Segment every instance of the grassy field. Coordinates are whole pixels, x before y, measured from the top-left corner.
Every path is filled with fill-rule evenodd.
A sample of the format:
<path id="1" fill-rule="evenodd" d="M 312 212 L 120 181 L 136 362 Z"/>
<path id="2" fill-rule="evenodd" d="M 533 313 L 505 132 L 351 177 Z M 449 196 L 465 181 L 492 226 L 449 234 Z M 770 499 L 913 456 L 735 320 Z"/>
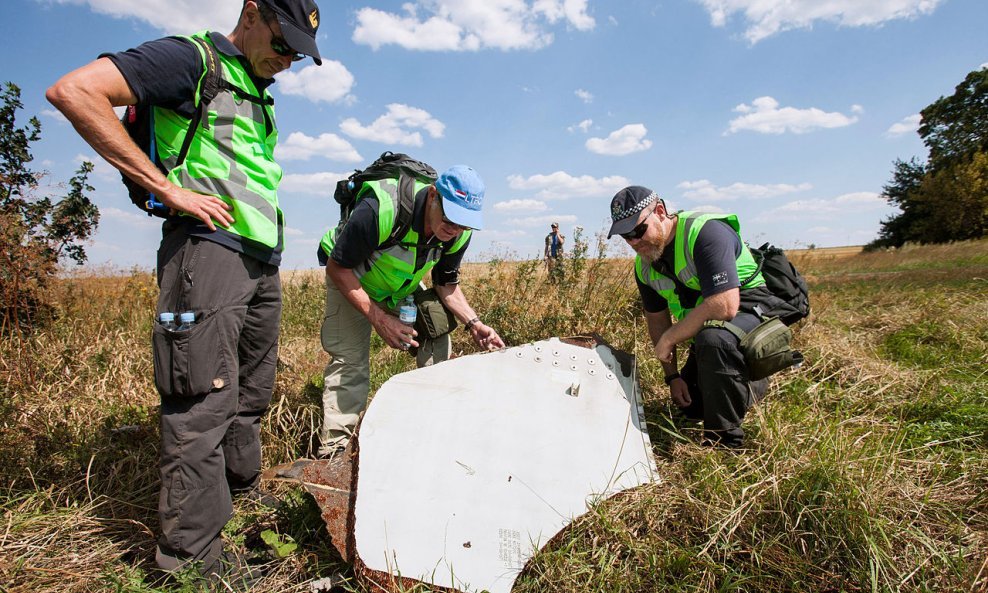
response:
<path id="1" fill-rule="evenodd" d="M 463 285 L 477 311 L 511 344 L 594 331 L 639 358 L 647 421 L 662 482 L 600 503 L 532 561 L 515 588 L 522 593 L 607 592 L 988 591 L 988 241 L 865 254 L 854 248 L 790 253 L 811 284 L 814 314 L 798 328 L 796 339 L 808 360 L 799 371 L 776 377 L 768 397 L 747 417 L 748 450 L 740 454 L 700 447 L 696 426 L 676 426 L 647 337 L 629 262 L 595 257 L 580 243 L 561 283 L 548 283 L 538 261 L 470 264 Z M 157 530 L 157 399 L 151 375 L 150 333 L 156 290 L 152 275 L 136 272 L 127 275 L 65 278 L 56 285 L 59 316 L 54 326 L 30 336 L 4 336 L 0 349 L 0 592 L 118 592 L 195 591 L 195 584 L 159 585 L 153 575 L 154 535 Z M 273 403 L 263 427 L 265 466 L 312 455 L 325 357 L 318 343 L 324 288 L 319 273 L 287 273 L 279 371 Z M 270 561 L 264 591 L 308 591 L 311 579 L 349 571 L 332 549 L 314 503 L 296 487 L 280 485 L 286 503 L 277 513 L 240 503 L 225 535 L 232 544 Z M 387 348 L 374 336 L 372 390 L 393 374 L 414 367 L 410 358 Z M 268 530 L 298 548 L 279 559 L 260 536 Z M 466 334 L 457 331 L 455 349 L 471 353 Z M 351 578 L 344 590 L 363 591 Z"/>

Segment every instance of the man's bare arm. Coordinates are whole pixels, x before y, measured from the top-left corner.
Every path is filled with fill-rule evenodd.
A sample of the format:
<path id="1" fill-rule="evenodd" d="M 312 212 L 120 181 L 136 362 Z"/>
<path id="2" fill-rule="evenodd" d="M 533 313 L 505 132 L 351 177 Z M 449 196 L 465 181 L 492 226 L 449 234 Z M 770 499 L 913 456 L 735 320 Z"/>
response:
<path id="1" fill-rule="evenodd" d="M 229 212 L 230 206 L 218 198 L 185 190 L 171 183 L 132 140 L 117 118 L 112 107 L 136 104 L 137 99 L 121 73 L 109 59 L 101 58 L 64 76 L 47 90 L 46 97 L 72 124 L 83 139 L 104 159 L 128 177 L 156 195 L 162 203 L 169 207 L 192 215 L 202 220 L 211 230 L 215 230 L 214 220 L 224 225 L 232 224 L 233 219 Z"/>

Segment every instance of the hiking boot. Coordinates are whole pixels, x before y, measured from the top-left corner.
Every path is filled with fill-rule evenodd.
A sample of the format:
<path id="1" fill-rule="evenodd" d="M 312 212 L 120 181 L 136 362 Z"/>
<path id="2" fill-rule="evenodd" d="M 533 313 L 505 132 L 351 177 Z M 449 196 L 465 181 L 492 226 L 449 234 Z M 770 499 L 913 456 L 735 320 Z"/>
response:
<path id="1" fill-rule="evenodd" d="M 250 591 L 260 583 L 266 575 L 267 569 L 261 565 L 252 565 L 239 555 L 230 550 L 225 550 L 214 565 L 212 569 L 205 574 L 211 585 L 217 590 L 224 591 L 231 590 L 239 592 L 245 592 Z"/>
<path id="2" fill-rule="evenodd" d="M 346 449 L 346 444 L 342 445 L 339 445 L 332 447 L 320 451 L 318 455 L 318 459 L 326 460 L 330 460 L 334 459 L 343 455 Z"/>

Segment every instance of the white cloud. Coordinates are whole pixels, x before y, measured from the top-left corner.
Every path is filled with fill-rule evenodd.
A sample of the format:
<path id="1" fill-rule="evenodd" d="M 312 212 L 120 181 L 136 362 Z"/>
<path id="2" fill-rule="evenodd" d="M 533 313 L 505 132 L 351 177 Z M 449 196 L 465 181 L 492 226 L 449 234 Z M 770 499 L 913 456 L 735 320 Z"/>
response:
<path id="1" fill-rule="evenodd" d="M 592 119 L 586 119 L 575 125 L 570 126 L 566 129 L 571 133 L 575 132 L 578 129 L 584 133 L 588 133 L 589 129 L 593 123 Z"/>
<path id="2" fill-rule="evenodd" d="M 610 176 L 597 179 L 589 175 L 573 176 L 563 171 L 558 171 L 547 175 L 539 174 L 525 178 L 519 175 L 508 176 L 509 187 L 514 190 L 535 191 L 537 198 L 544 200 L 553 200 L 573 198 L 595 198 L 610 197 L 622 188 L 630 185 L 628 179 L 620 176 Z"/>
<path id="3" fill-rule="evenodd" d="M 378 118 L 368 126 L 364 126 L 354 118 L 348 118 L 341 123 L 340 128 L 347 135 L 354 138 L 389 144 L 397 144 L 413 146 L 423 146 L 422 134 L 412 129 L 423 129 L 433 138 L 440 138 L 444 135 L 445 125 L 430 114 L 426 110 L 395 103 L 387 106 L 387 113 Z"/>
<path id="4" fill-rule="evenodd" d="M 344 179 L 350 175 L 348 173 L 319 172 L 308 174 L 288 174 L 284 175 L 279 186 L 279 192 L 303 194 L 325 197 L 333 196 L 337 181 Z"/>
<path id="5" fill-rule="evenodd" d="M 744 37 L 752 44 L 780 32 L 801 28 L 811 28 L 815 21 L 828 21 L 844 27 L 878 26 L 890 20 L 909 19 L 932 13 L 943 0 L 696 0 L 710 13 L 712 26 L 724 27 L 730 17 L 737 13 L 743 13 L 746 26 Z"/>
<path id="6" fill-rule="evenodd" d="M 521 218 L 514 218 L 507 221 L 509 225 L 517 226 L 527 228 L 542 226 L 548 226 L 554 222 L 561 224 L 572 224 L 578 222 L 578 217 L 574 215 L 545 215 L 541 216 L 537 216 Z"/>
<path id="7" fill-rule="evenodd" d="M 706 204 L 690 208 L 689 210 L 697 212 L 717 214 L 723 213 L 726 211 L 719 207 L 715 205 Z"/>
<path id="8" fill-rule="evenodd" d="M 288 237 L 301 237 L 305 236 L 305 232 L 299 229 L 293 227 L 285 226 L 284 229 L 284 235 Z"/>
<path id="9" fill-rule="evenodd" d="M 589 92 L 583 89 L 577 89 L 574 93 L 580 100 L 588 104 L 593 102 L 594 96 Z"/>
<path id="10" fill-rule="evenodd" d="M 802 183 L 797 185 L 785 184 L 750 184 L 738 182 L 725 186 L 718 187 L 706 179 L 696 181 L 685 181 L 677 185 L 677 188 L 684 190 L 682 197 L 693 200 L 716 201 L 727 201 L 739 199 L 753 199 L 768 198 L 811 189 L 812 185 L 808 183 Z"/>
<path id="11" fill-rule="evenodd" d="M 140 212 L 136 207 L 126 210 L 110 206 L 103 206 L 99 208 L 101 223 L 106 223 L 111 221 L 119 223 L 128 228 L 157 229 L 161 227 L 161 219 L 148 216 L 144 213 Z"/>
<path id="12" fill-rule="evenodd" d="M 899 122 L 895 123 L 887 130 L 886 135 L 890 137 L 897 137 L 916 132 L 919 128 L 922 118 L 921 114 L 915 114 L 906 117 Z"/>
<path id="13" fill-rule="evenodd" d="M 42 115 L 53 119 L 60 123 L 68 123 L 68 119 L 61 112 L 56 109 L 45 109 L 41 111 Z"/>
<path id="14" fill-rule="evenodd" d="M 276 76 L 278 82 L 277 87 L 278 91 L 286 95 L 301 96 L 315 103 L 322 102 L 334 103 L 339 102 L 352 103 L 354 98 L 350 93 L 354 85 L 354 77 L 342 63 L 332 60 L 324 59 L 321 67 L 313 64 L 296 71 L 284 71 Z"/>
<path id="15" fill-rule="evenodd" d="M 606 139 L 594 137 L 587 140 L 585 146 L 591 152 L 604 155 L 621 156 L 650 149 L 653 142 L 645 138 L 648 129 L 642 124 L 629 124 L 611 133 Z"/>
<path id="16" fill-rule="evenodd" d="M 588 0 L 519 0 L 420 0 L 403 4 L 403 15 L 367 7 L 357 10 L 357 25 L 351 38 L 354 42 L 367 45 L 376 50 L 385 45 L 394 44 L 406 49 L 428 51 L 475 51 L 487 48 L 507 50 L 522 49 L 537 49 L 552 43 L 553 35 L 546 28 L 563 20 L 566 25 L 581 31 L 591 30 L 595 25 L 595 20 L 586 13 Z"/>
<path id="17" fill-rule="evenodd" d="M 205 29 L 220 31 L 226 33 L 234 29 L 243 4 L 242 0 L 211 0 L 207 2 L 200 0 L 143 0 L 136 2 L 121 0 L 51 0 L 59 4 L 87 5 L 94 12 L 122 19 L 130 18 L 145 22 L 166 33 L 184 33 Z"/>
<path id="18" fill-rule="evenodd" d="M 859 117 L 854 116 L 850 117 L 837 112 L 825 112 L 817 108 L 799 109 L 791 107 L 780 108 L 778 101 L 768 95 L 754 99 L 751 105 L 741 104 L 732 110 L 743 115 L 731 121 L 725 135 L 745 130 L 766 134 L 782 134 L 788 131 L 797 134 L 805 133 L 821 128 L 836 128 L 848 126 L 857 122 Z M 852 112 L 859 113 L 863 110 L 858 105 L 852 106 Z"/>
<path id="19" fill-rule="evenodd" d="M 810 199 L 793 201 L 774 209 L 768 210 L 759 215 L 756 220 L 760 222 L 776 222 L 780 220 L 791 220 L 812 218 L 832 218 L 860 212 L 864 210 L 878 209 L 887 206 L 887 202 L 876 192 L 856 192 L 842 195 L 832 199 Z"/>
<path id="20" fill-rule="evenodd" d="M 331 160 L 347 162 L 359 162 L 364 159 L 348 141 L 332 133 L 324 133 L 316 137 L 311 137 L 301 132 L 293 132 L 283 141 L 279 142 L 276 149 L 276 158 L 284 161 L 297 160 L 307 160 L 314 156 L 321 157 Z"/>
<path id="21" fill-rule="evenodd" d="M 529 211 L 534 212 L 541 212 L 547 210 L 548 206 L 543 201 L 531 199 L 515 199 L 494 204 L 493 209 L 499 212 Z"/>
<path id="22" fill-rule="evenodd" d="M 978 69 L 984 69 L 988 68 L 988 62 L 981 64 Z"/>

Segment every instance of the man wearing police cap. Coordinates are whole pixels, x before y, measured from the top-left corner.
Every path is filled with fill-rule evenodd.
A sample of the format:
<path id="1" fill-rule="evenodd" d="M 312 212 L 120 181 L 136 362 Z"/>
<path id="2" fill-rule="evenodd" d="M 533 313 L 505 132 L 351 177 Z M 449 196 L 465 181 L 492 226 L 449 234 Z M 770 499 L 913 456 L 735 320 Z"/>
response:
<path id="1" fill-rule="evenodd" d="M 779 301 L 768 290 L 748 247 L 742 240 L 737 216 L 684 211 L 671 213 L 654 191 L 641 186 L 630 186 L 619 191 L 611 201 L 612 225 L 607 236 L 619 235 L 636 251 L 635 268 L 637 283 L 655 353 L 661 362 L 673 401 L 688 418 L 703 421 L 705 442 L 733 448 L 741 447 L 744 434 L 741 424 L 747 410 L 767 390 L 767 380 L 750 381 L 738 338 L 726 328 L 704 325 L 709 321 L 729 321 L 748 333 L 762 321 L 754 312 L 759 305 L 768 310 Z M 681 369 L 678 364 L 676 346 L 688 343 L 689 357 Z"/>
<path id="2" fill-rule="evenodd" d="M 156 313 L 187 311 L 195 313 L 194 328 L 176 332 L 156 323 L 154 332 L 155 380 L 161 399 L 161 441 L 159 513 L 161 528 L 156 557 L 158 567 L 169 572 L 193 566 L 210 579 L 223 578 L 229 583 L 241 572 L 241 563 L 225 549 L 220 533 L 232 513 L 232 494 L 257 492 L 261 458 L 259 421 L 270 403 L 274 382 L 281 308 L 280 266 L 284 224 L 277 191 L 283 173 L 273 157 L 278 134 L 269 87 L 275 75 L 307 56 L 322 64 L 315 38 L 320 14 L 313 0 L 246 0 L 232 33 L 204 32 L 155 40 L 123 52 L 107 54 L 61 78 L 46 94 L 96 152 L 165 205 L 157 274 L 160 291 Z M 115 106 L 134 106 L 153 121 L 153 154 L 144 153 L 114 115 Z M 199 103 L 211 74 L 223 77 L 213 100 Z"/>

